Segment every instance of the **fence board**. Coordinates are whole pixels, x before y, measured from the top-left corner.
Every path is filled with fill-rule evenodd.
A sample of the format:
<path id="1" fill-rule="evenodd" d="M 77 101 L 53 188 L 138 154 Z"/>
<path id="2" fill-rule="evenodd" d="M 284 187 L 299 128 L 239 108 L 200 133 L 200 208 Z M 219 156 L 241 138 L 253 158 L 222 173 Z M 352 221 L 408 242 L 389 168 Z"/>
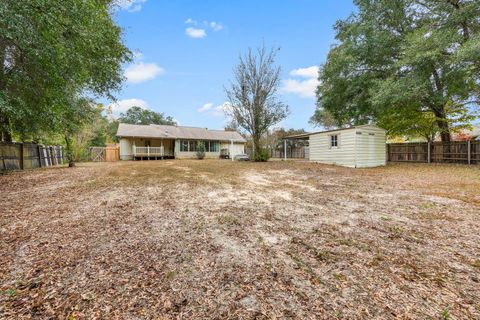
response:
<path id="1" fill-rule="evenodd" d="M 0 171 L 23 169 L 30 169 L 61 164 L 64 162 L 64 157 L 63 148 L 60 146 L 45 146 L 32 143 L 14 143 L 0 142 Z"/>
<path id="2" fill-rule="evenodd" d="M 480 141 L 455 141 L 447 143 L 443 142 L 425 143 L 427 142 L 413 143 L 393 143 L 387 144 L 387 152 L 388 160 L 392 162 L 426 162 L 449 163 L 468 163 L 473 164 L 480 163 Z"/>
<path id="3" fill-rule="evenodd" d="M 101 162 L 105 161 L 109 162 L 118 161 L 120 160 L 120 152 L 119 147 L 91 147 L 90 150 L 90 157 L 91 161 L 97 162 Z"/>

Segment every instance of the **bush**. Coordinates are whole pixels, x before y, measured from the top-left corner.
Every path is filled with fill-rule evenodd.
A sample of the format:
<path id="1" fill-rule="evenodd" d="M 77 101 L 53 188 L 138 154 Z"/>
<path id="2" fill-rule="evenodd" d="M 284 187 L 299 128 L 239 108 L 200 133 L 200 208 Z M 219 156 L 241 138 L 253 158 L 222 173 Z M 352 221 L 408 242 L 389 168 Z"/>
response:
<path id="1" fill-rule="evenodd" d="M 257 153 L 256 153 L 254 157 L 254 161 L 261 162 L 269 161 L 267 160 L 270 158 L 270 154 L 268 150 L 266 149 L 262 149 Z"/>
<path id="2" fill-rule="evenodd" d="M 197 144 L 196 153 L 197 159 L 204 159 L 205 155 L 205 144 L 202 142 L 198 142 Z"/>

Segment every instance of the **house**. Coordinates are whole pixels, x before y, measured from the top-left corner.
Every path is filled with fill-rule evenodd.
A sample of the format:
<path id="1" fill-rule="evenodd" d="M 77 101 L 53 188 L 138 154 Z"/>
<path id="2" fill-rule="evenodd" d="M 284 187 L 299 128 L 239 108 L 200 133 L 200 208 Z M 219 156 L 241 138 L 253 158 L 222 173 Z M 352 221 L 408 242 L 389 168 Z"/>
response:
<path id="1" fill-rule="evenodd" d="M 363 125 L 348 128 L 303 134 L 288 137 L 288 139 L 308 139 L 309 143 L 309 160 L 329 164 L 334 164 L 353 168 L 384 166 L 387 160 L 386 153 L 386 130 L 373 125 Z"/>
<path id="2" fill-rule="evenodd" d="M 120 152 L 120 160 L 147 159 L 180 158 L 195 158 L 197 146 L 198 142 L 204 142 L 206 151 L 205 158 L 219 158 L 221 153 L 227 153 L 232 157 L 239 154 L 243 154 L 246 141 L 238 132 L 219 130 L 210 130 L 205 128 L 165 125 L 137 125 L 120 123 L 117 132 L 119 138 Z"/>

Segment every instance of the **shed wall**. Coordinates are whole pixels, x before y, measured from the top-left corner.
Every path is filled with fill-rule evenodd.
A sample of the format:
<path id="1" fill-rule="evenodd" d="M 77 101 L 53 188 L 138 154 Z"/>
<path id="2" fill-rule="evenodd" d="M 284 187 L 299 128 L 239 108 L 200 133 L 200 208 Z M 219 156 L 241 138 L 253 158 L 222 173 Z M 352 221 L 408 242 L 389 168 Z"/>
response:
<path id="1" fill-rule="evenodd" d="M 356 167 L 373 167 L 386 165 L 387 158 L 386 157 L 386 132 L 382 129 L 373 127 L 356 128 Z"/>
<path id="2" fill-rule="evenodd" d="M 351 167 L 355 167 L 355 129 L 344 130 L 313 134 L 309 138 L 309 160 L 329 164 L 333 164 Z M 330 135 L 338 135 L 338 147 L 330 147 Z"/>

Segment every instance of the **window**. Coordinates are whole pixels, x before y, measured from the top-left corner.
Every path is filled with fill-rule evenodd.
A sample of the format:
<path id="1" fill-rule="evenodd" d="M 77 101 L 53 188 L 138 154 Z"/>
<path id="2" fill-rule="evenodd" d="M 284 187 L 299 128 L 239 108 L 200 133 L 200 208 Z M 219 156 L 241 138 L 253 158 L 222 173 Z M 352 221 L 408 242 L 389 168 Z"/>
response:
<path id="1" fill-rule="evenodd" d="M 197 147 L 197 141 L 189 141 L 189 151 L 191 152 L 196 151 Z"/>
<path id="2" fill-rule="evenodd" d="M 189 144 L 188 141 L 184 140 L 181 140 L 180 143 L 180 151 L 183 152 L 188 152 L 188 148 Z"/>
<path id="3" fill-rule="evenodd" d="M 219 150 L 220 146 L 219 141 L 203 141 L 205 146 L 205 151 L 208 152 L 219 152 Z"/>
<path id="4" fill-rule="evenodd" d="M 331 149 L 333 147 L 338 147 L 338 135 L 331 135 L 330 138 L 330 145 Z"/>
<path id="5" fill-rule="evenodd" d="M 220 144 L 219 141 L 203 141 L 185 140 L 181 140 L 180 143 L 180 152 L 195 152 L 197 151 L 197 147 L 200 142 L 203 142 L 205 147 L 205 151 L 208 152 L 219 152 L 220 148 Z"/>

